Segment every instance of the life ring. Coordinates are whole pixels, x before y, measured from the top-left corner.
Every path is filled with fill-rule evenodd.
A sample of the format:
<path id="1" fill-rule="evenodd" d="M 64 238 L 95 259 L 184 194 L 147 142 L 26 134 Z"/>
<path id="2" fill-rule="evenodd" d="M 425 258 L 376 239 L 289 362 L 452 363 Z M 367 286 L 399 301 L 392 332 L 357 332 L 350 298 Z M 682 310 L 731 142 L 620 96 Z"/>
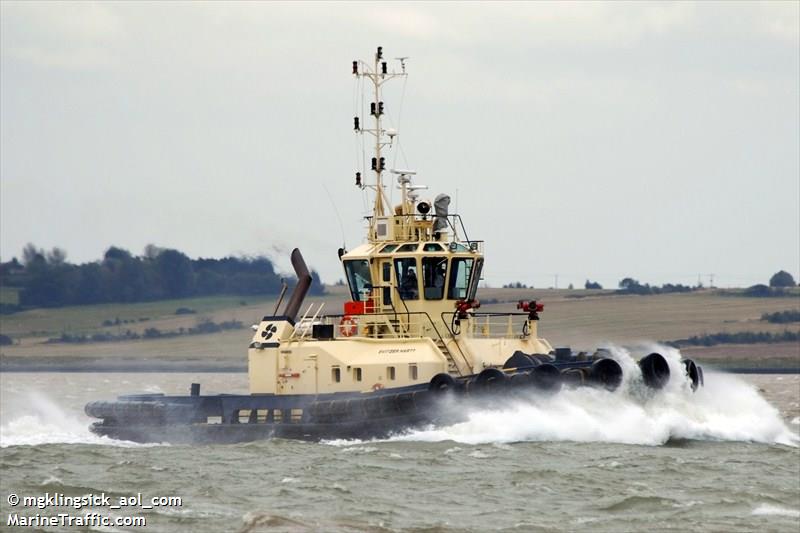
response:
<path id="1" fill-rule="evenodd" d="M 353 317 L 349 316 L 342 317 L 339 327 L 339 331 L 342 336 L 350 337 L 354 335 L 357 331 L 358 326 L 356 321 Z"/>
<path id="2" fill-rule="evenodd" d="M 382 389 L 384 389 L 384 385 L 380 383 L 376 383 L 371 387 L 372 391 L 378 391 Z"/>

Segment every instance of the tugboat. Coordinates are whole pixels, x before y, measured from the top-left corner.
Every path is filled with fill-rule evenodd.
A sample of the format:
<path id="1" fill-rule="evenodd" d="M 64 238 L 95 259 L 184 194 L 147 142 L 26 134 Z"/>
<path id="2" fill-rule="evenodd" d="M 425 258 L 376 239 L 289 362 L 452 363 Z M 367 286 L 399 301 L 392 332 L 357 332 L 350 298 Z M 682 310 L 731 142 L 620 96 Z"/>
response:
<path id="1" fill-rule="evenodd" d="M 415 171 L 386 168 L 384 150 L 394 142 L 397 132 L 383 127 L 383 83 L 406 76 L 405 58 L 400 58 L 399 71 L 390 70 L 379 46 L 371 64 L 353 60 L 351 74 L 372 85 L 371 128 L 362 128 L 360 115 L 353 118 L 355 134 L 374 136 L 374 154 L 371 160 L 371 184 L 356 171 L 355 185 L 374 194 L 373 212 L 366 219 L 366 242 L 352 250 L 338 249 L 351 297 L 340 314 L 322 314 L 322 305 L 311 304 L 299 315 L 312 279 L 298 248 L 290 256 L 298 282 L 281 313 L 284 290 L 273 315 L 264 317 L 255 329 L 248 350 L 249 395 L 200 395 L 200 384 L 191 384 L 189 395 L 142 394 L 121 396 L 115 401 L 97 401 L 86 404 L 85 413 L 100 420 L 90 427 L 95 434 L 139 442 L 238 442 L 277 437 L 307 439 L 362 438 L 380 437 L 425 425 L 453 423 L 465 417 L 471 405 L 487 405 L 531 394 L 552 394 L 561 387 L 594 386 L 614 391 L 623 382 L 623 369 L 607 350 L 575 354 L 568 348 L 555 348 L 538 334 L 537 326 L 545 306 L 537 301 L 519 301 L 516 313 L 482 313 L 476 296 L 484 262 L 483 241 L 470 239 L 459 215 L 449 212 L 450 197 L 441 193 L 431 202 L 419 198 L 426 187 L 414 184 Z M 670 366 L 662 354 L 652 353 L 638 361 L 643 384 L 652 389 L 662 388 L 670 378 Z M 683 360 L 687 383 L 694 390 L 703 383 L 702 368 L 690 360 Z M 399 188 L 399 202 L 392 207 L 386 195 L 387 172 Z"/>

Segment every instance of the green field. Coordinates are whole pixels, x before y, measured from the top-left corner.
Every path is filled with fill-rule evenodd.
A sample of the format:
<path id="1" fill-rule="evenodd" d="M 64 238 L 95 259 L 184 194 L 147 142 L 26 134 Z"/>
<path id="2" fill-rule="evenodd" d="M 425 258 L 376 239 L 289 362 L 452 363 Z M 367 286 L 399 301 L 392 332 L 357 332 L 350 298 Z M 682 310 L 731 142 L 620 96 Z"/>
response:
<path id="1" fill-rule="evenodd" d="M 0 348 L 0 360 L 5 367 L 23 362 L 50 364 L 88 364 L 99 361 L 154 362 L 165 365 L 245 365 L 250 330 L 242 329 L 209 334 L 156 339 L 78 344 L 43 344 L 47 339 L 63 334 L 119 333 L 130 330 L 141 334 L 147 327 L 168 331 L 194 327 L 201 320 L 225 321 L 238 320 L 246 327 L 273 313 L 275 302 L 273 298 L 213 297 L 119 305 L 114 304 L 31 310 L 0 316 L 0 332 L 11 337 L 16 344 Z M 798 330 L 800 324 L 773 324 L 759 320 L 763 313 L 800 308 L 800 297 L 758 298 L 721 295 L 713 290 L 649 296 L 616 295 L 611 291 L 510 289 L 480 289 L 479 298 L 493 303 L 483 305 L 478 312 L 514 311 L 516 300 L 534 298 L 546 304 L 539 326 L 539 334 L 556 346 L 570 346 L 575 349 L 592 349 L 610 344 L 631 346 L 721 332 Z M 800 367 L 800 343 L 684 347 L 683 352 L 697 358 L 734 366 L 759 360 L 763 365 Z M 325 296 L 307 298 L 301 313 L 312 303 L 324 303 L 324 313 L 340 313 L 347 294 L 345 287 L 331 287 Z M 196 310 L 193 315 L 174 315 L 179 306 Z M 103 326 L 103 322 L 121 320 L 119 325 Z"/>

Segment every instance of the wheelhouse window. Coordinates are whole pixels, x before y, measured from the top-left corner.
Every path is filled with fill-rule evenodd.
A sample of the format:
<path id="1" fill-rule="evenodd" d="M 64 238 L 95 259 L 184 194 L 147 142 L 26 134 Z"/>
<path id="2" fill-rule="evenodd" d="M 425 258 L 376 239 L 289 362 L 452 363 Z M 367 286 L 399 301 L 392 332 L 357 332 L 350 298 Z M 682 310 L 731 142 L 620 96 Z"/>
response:
<path id="1" fill-rule="evenodd" d="M 409 244 L 405 244 L 399 247 L 397 251 L 402 253 L 405 252 L 414 252 L 418 249 L 418 244 L 416 243 L 413 243 Z"/>
<path id="2" fill-rule="evenodd" d="M 369 264 L 368 260 L 349 260 L 344 262 L 344 265 L 352 299 L 354 301 L 364 301 L 368 300 L 372 286 Z"/>
<path id="3" fill-rule="evenodd" d="M 422 259 L 423 284 L 424 288 L 424 298 L 427 300 L 438 300 L 444 298 L 444 292 L 447 264 L 447 257 L 426 257 Z"/>
<path id="4" fill-rule="evenodd" d="M 398 291 L 401 299 L 406 300 L 415 300 L 419 298 L 419 285 L 418 281 L 416 260 L 413 258 L 400 258 L 395 260 L 396 277 L 398 281 Z"/>
<path id="5" fill-rule="evenodd" d="M 451 266 L 450 279 L 448 289 L 448 299 L 452 299 L 457 300 L 466 298 L 471 274 L 474 261 L 472 258 L 454 258 L 451 262 Z"/>

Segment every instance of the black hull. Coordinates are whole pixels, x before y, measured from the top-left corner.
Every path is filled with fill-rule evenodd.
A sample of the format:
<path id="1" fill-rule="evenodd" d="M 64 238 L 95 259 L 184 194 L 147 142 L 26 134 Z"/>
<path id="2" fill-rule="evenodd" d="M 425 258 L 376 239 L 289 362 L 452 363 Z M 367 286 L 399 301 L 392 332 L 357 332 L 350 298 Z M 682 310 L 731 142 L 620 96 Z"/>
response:
<path id="1" fill-rule="evenodd" d="M 116 402 L 92 402 L 85 407 L 88 415 L 104 419 L 90 426 L 93 433 L 111 438 L 144 443 L 161 442 L 180 444 L 215 443 L 238 443 L 274 438 L 286 438 L 307 440 L 379 438 L 424 425 L 456 421 L 459 417 L 443 408 L 438 400 L 445 395 L 427 390 L 428 384 L 368 394 L 359 393 L 283 396 L 265 395 L 177 396 L 143 395 L 122 397 Z"/>
<path id="2" fill-rule="evenodd" d="M 331 423 L 234 424 L 179 424 L 170 426 L 133 424 L 122 426 L 105 426 L 99 422 L 91 427 L 93 433 L 115 439 L 144 443 L 195 444 L 232 444 L 279 438 L 315 441 L 341 439 L 368 439 L 385 437 L 418 427 L 422 427 L 436 422 L 427 416 L 403 416 L 392 419 Z"/>
<path id="3" fill-rule="evenodd" d="M 477 375 L 456 379 L 447 374 L 437 374 L 430 382 L 408 387 L 378 390 L 366 393 L 354 392 L 311 395 L 228 395 L 200 396 L 199 385 L 193 385 L 190 396 L 169 396 L 154 394 L 123 396 L 113 402 L 91 402 L 84 407 L 87 414 L 101 420 L 90 427 L 93 433 L 115 439 L 146 443 L 205 444 L 246 442 L 274 438 L 286 438 L 307 440 L 380 438 L 423 426 L 450 424 L 463 420 L 466 412 L 465 403 L 482 407 L 501 406 L 509 396 L 534 390 L 540 393 L 554 392 L 563 386 L 596 386 L 614 390 L 621 384 L 622 370 L 611 358 L 593 361 L 539 362 L 532 366 L 501 370 L 489 367 Z M 654 389 L 662 388 L 669 378 L 669 366 L 660 354 L 651 354 L 640 361 L 644 383 Z M 702 384 L 702 369 L 687 359 L 684 364 L 693 389 Z"/>

